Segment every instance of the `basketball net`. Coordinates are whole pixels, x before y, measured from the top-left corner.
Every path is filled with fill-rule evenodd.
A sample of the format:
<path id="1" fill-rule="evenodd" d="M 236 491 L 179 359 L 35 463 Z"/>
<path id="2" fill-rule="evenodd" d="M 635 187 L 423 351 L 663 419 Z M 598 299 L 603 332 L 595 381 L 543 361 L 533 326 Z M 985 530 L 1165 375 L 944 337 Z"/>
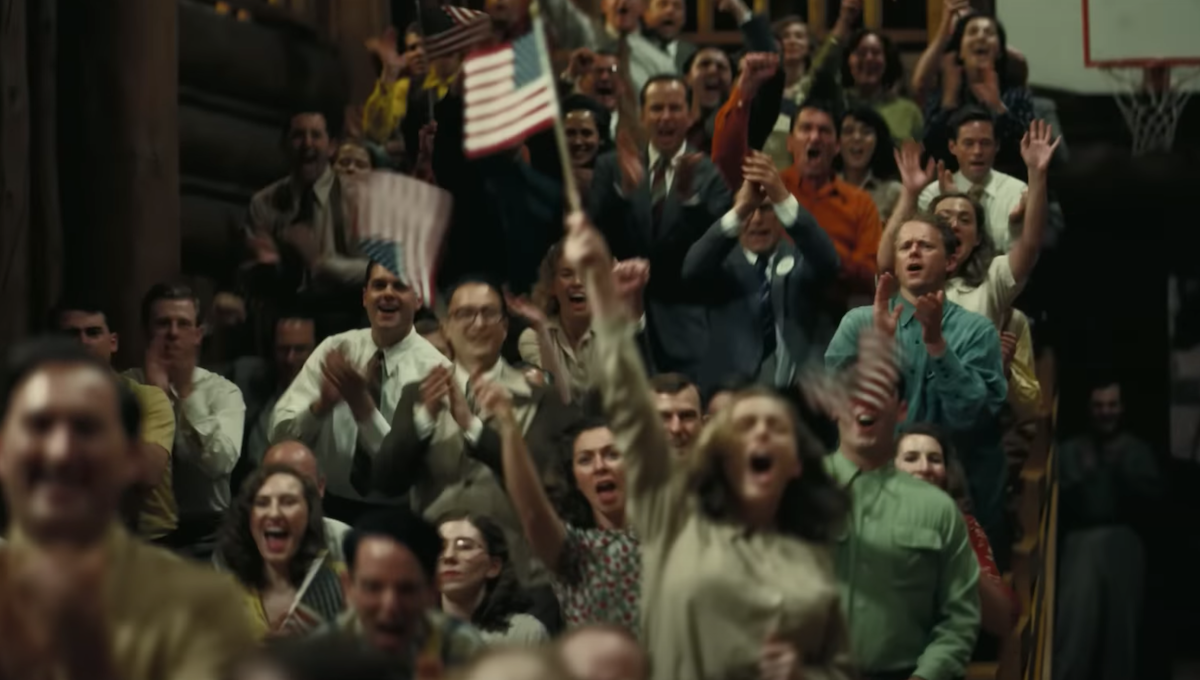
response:
<path id="1" fill-rule="evenodd" d="M 1192 94 L 1187 86 L 1200 76 L 1200 67 L 1157 64 L 1149 66 L 1119 67 L 1105 67 L 1100 69 L 1114 84 L 1114 97 L 1132 134 L 1134 156 L 1153 152 L 1168 152 L 1172 149 L 1180 116 Z"/>

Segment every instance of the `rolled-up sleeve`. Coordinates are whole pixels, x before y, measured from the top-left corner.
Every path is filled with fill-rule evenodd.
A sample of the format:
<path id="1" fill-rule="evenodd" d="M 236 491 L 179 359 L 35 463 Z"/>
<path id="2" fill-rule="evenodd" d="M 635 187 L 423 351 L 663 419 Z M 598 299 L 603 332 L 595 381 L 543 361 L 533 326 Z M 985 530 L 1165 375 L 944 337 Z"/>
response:
<path id="1" fill-rule="evenodd" d="M 212 394 L 205 400 L 190 399 L 183 401 L 180 411 L 179 428 L 185 431 L 185 437 L 194 440 L 196 447 L 175 454 L 190 456 L 194 464 L 210 478 L 219 479 L 231 473 L 241 453 L 246 408 L 240 390 L 232 383 L 222 381 L 212 388 Z"/>

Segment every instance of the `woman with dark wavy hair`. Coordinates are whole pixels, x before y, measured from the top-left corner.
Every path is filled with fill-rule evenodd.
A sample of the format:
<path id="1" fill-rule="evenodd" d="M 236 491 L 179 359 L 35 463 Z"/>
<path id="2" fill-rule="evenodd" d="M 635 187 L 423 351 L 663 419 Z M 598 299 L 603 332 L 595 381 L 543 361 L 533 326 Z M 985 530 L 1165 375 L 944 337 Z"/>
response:
<path id="1" fill-rule="evenodd" d="M 924 125 L 924 118 L 920 107 L 911 99 L 901 94 L 904 73 L 899 51 L 888 36 L 876 30 L 863 28 L 854 33 L 846 44 L 841 71 L 841 83 L 845 91 L 847 104 L 852 107 L 865 106 L 877 111 L 886 122 L 893 138 L 903 140 L 920 138 Z"/>
<path id="2" fill-rule="evenodd" d="M 524 611 L 532 604 L 520 588 L 509 556 L 508 545 L 501 527 L 486 516 L 461 512 L 444 515 L 438 523 L 444 546 L 438 564 L 438 577 L 442 611 L 474 625 L 488 644 L 514 643 L 536 645 L 549 639 L 548 631 L 539 620 Z"/>
<path id="3" fill-rule="evenodd" d="M 569 216 L 564 257 L 583 273 L 593 308 L 598 372 L 595 377 L 618 448 L 623 452 L 631 523 L 640 541 L 642 557 L 641 636 L 654 661 L 653 678 L 850 678 L 853 670 L 829 546 L 848 508 L 848 501 L 822 467 L 823 450 L 786 399 L 768 389 L 754 388 L 739 393 L 705 428 L 685 461 L 674 457 L 634 340 L 623 294 L 642 284 L 645 272 L 610 270 L 607 244 L 581 214 Z"/>
<path id="4" fill-rule="evenodd" d="M 343 608 L 343 597 L 336 564 L 329 560 L 326 549 L 319 493 L 315 485 L 288 466 L 270 465 L 255 472 L 244 484 L 223 525 L 218 541 L 219 566 L 234 575 L 246 590 L 246 604 L 258 634 L 264 637 L 289 637 L 303 635 L 336 618 Z"/>
<path id="5" fill-rule="evenodd" d="M 614 447 L 613 434 L 604 420 L 584 417 L 564 435 L 564 451 L 549 494 L 529 452 L 512 409 L 512 396 L 500 386 L 481 381 L 474 387 L 478 405 L 496 421 L 501 433 L 503 476 L 506 489 L 534 554 L 552 571 L 552 584 L 565 621 L 570 628 L 599 623 L 614 624 L 637 634 L 641 567 L 639 545 L 629 526 L 626 510 L 626 482 L 622 454 Z"/>

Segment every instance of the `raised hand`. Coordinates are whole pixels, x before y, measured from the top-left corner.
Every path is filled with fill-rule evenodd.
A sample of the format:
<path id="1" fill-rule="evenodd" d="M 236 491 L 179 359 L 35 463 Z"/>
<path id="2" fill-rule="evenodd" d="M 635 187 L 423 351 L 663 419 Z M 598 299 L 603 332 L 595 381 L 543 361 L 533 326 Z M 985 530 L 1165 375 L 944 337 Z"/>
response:
<path id="1" fill-rule="evenodd" d="M 439 365 L 434 367 L 422 381 L 420 385 L 419 392 L 421 403 L 431 417 L 435 419 L 449 401 L 451 389 L 451 378 L 450 371 L 444 366 Z"/>
<path id="2" fill-rule="evenodd" d="M 946 167 L 944 162 L 940 160 L 937 163 L 937 175 L 939 186 L 939 192 L 943 194 L 954 193 L 959 192 L 954 179 L 953 173 Z"/>
<path id="3" fill-rule="evenodd" d="M 784 184 L 779 173 L 770 157 L 759 151 L 751 150 L 743 162 L 743 175 L 746 181 L 757 184 L 762 193 L 774 204 L 782 203 L 791 195 Z"/>
<path id="4" fill-rule="evenodd" d="M 251 252 L 253 260 L 256 264 L 265 265 L 277 265 L 280 261 L 280 257 L 277 246 L 274 240 L 271 236 L 265 234 L 261 235 L 256 234 L 247 237 L 247 246 Z"/>
<path id="5" fill-rule="evenodd" d="M 545 311 L 537 306 L 526 296 L 516 296 L 506 289 L 504 295 L 506 304 L 510 312 L 524 319 L 536 330 L 544 329 L 548 320 Z"/>
<path id="6" fill-rule="evenodd" d="M 478 377 L 473 379 L 472 384 L 477 406 L 485 418 L 495 418 L 501 422 L 511 424 L 515 421 L 512 395 L 505 387 Z"/>
<path id="7" fill-rule="evenodd" d="M 994 111 L 1000 111 L 1004 109 L 1001 97 L 998 78 L 994 65 L 989 64 L 981 67 L 970 69 L 968 75 L 969 88 L 977 100 Z"/>
<path id="8" fill-rule="evenodd" d="M 744 102 L 748 102 L 754 98 L 762 85 L 774 75 L 778 67 L 778 55 L 774 53 L 753 52 L 743 56 L 741 71 L 738 83 L 738 90 Z"/>
<path id="9" fill-rule="evenodd" d="M 1013 333 L 1005 331 L 1000 333 L 1000 339 L 1002 364 L 1005 375 L 1009 376 L 1011 373 L 1012 362 L 1015 356 L 1018 340 L 1017 336 Z"/>
<path id="10" fill-rule="evenodd" d="M 1021 197 L 1018 202 L 1009 213 L 1009 223 L 1018 225 L 1023 224 L 1027 205 L 1027 191 L 1023 191 Z"/>
<path id="11" fill-rule="evenodd" d="M 970 11 L 970 4 L 969 0 L 944 0 L 942 22 L 944 34 L 947 38 L 952 36 L 956 27 L 959 17 L 963 14 Z"/>
<path id="12" fill-rule="evenodd" d="M 917 298 L 915 308 L 914 315 L 922 327 L 922 340 L 931 351 L 944 350 L 944 339 L 942 333 L 942 324 L 944 301 L 944 291 L 937 291 L 933 293 L 928 293 Z"/>
<path id="13" fill-rule="evenodd" d="M 576 212 L 567 216 L 565 222 L 567 231 L 563 247 L 563 259 L 579 272 L 593 269 L 611 261 L 611 257 L 607 244 L 584 213 Z"/>
<path id="14" fill-rule="evenodd" d="M 154 336 L 151 340 L 145 354 L 144 363 L 144 374 L 146 383 L 162 390 L 169 396 L 171 395 L 169 373 L 169 363 L 164 355 L 163 340 L 158 336 Z"/>
<path id="15" fill-rule="evenodd" d="M 650 264 L 648 260 L 640 258 L 634 258 L 615 263 L 613 270 L 613 280 L 618 295 L 623 299 L 630 308 L 630 312 L 636 317 L 640 317 L 642 310 L 642 294 L 650 278 Z"/>
<path id="16" fill-rule="evenodd" d="M 902 309 L 902 305 L 896 305 L 895 309 L 889 309 L 891 299 L 898 290 L 898 283 L 893 274 L 886 272 L 879 276 L 873 306 L 874 327 L 886 338 L 894 338 Z"/>
<path id="17" fill-rule="evenodd" d="M 694 181 L 697 168 L 704 155 L 698 151 L 681 156 L 676 164 L 673 185 L 676 194 L 682 202 L 692 198 Z"/>
<path id="18" fill-rule="evenodd" d="M 379 406 L 375 403 L 369 391 L 367 378 L 348 361 L 341 347 L 332 350 L 327 354 L 321 368 L 323 376 L 350 407 L 356 419 L 361 420 L 369 415 L 371 411 Z"/>
<path id="19" fill-rule="evenodd" d="M 617 158 L 620 174 L 621 188 L 627 197 L 637 190 L 645 178 L 645 171 L 639 150 L 635 144 L 632 135 L 624 130 L 620 130 L 617 137 Z"/>
<path id="20" fill-rule="evenodd" d="M 896 163 L 901 175 L 901 181 L 904 189 L 914 195 L 918 195 L 932 182 L 935 175 L 935 161 L 931 158 L 923 169 L 920 162 L 921 158 L 922 148 L 920 144 L 911 140 L 904 142 L 900 148 L 894 151 Z"/>
<path id="21" fill-rule="evenodd" d="M 734 199 L 733 210 L 743 222 L 751 216 L 763 202 L 766 196 L 759 184 L 749 179 L 745 178 Z"/>
<path id="22" fill-rule="evenodd" d="M 1042 120 L 1034 120 L 1023 137 L 1021 143 L 1021 154 L 1029 171 L 1045 172 L 1049 165 L 1055 151 L 1061 141 L 1061 136 L 1051 141 L 1052 133 L 1051 126 Z"/>
<path id="23" fill-rule="evenodd" d="M 398 36 L 394 27 L 388 27 L 380 37 L 369 38 L 364 42 L 368 52 L 375 54 L 380 60 L 383 66 L 381 77 L 386 85 L 394 83 L 408 68 L 407 58 L 398 49 Z"/>
<path id="24" fill-rule="evenodd" d="M 590 48 L 582 47 L 575 50 L 571 53 L 568 68 L 568 75 L 573 79 L 577 80 L 589 74 L 595 59 L 595 54 Z"/>

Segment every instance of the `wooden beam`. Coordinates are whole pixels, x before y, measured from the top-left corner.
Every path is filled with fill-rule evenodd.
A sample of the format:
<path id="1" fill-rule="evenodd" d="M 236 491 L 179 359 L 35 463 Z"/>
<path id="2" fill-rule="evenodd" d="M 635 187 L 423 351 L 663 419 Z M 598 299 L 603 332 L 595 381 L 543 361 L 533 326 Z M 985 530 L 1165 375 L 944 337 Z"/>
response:
<path id="1" fill-rule="evenodd" d="M 62 227 L 59 188 L 58 139 L 58 0 L 38 0 L 29 4 L 37 8 L 36 14 L 29 17 L 30 29 L 29 62 L 31 111 L 36 112 L 31 121 L 30 167 L 32 180 L 30 220 L 31 230 L 29 268 L 39 274 L 30 278 L 28 302 L 34 310 L 48 309 L 57 302 L 61 294 L 63 263 Z"/>
<path id="2" fill-rule="evenodd" d="M 825 0 L 808 0 L 808 18 L 807 22 L 809 29 L 817 35 L 822 36 L 826 34 L 828 28 L 826 17 L 826 4 Z"/>
<path id="3" fill-rule="evenodd" d="M 4 310 L 5 322 L 0 324 L 0 347 L 8 347 L 25 336 L 29 328 L 30 312 L 28 304 L 28 269 L 30 230 L 29 214 L 30 202 L 29 149 L 30 120 L 27 51 L 26 0 L 0 0 L 0 128 L 0 248 L 0 307 Z"/>
<path id="4" fill-rule="evenodd" d="M 696 0 L 697 33 L 701 35 L 709 34 L 713 32 L 713 26 L 714 10 L 712 0 Z"/>
<path id="5" fill-rule="evenodd" d="M 944 0 L 926 0 L 927 10 L 927 36 L 934 36 L 939 31 L 943 13 L 944 5 Z"/>
<path id="6" fill-rule="evenodd" d="M 390 3 L 385 0 L 356 0 L 352 2 L 331 2 L 328 7 L 329 15 L 327 25 L 330 39 L 337 45 L 348 84 L 349 101 L 362 104 L 371 93 L 377 77 L 365 45 L 367 38 L 380 36 L 390 23 Z"/>
<path id="7" fill-rule="evenodd" d="M 113 312 L 115 328 L 123 332 L 117 365 L 141 365 L 145 340 L 140 330 L 140 299 L 155 282 L 174 279 L 180 274 L 180 227 L 177 23 L 178 2 L 158 0 L 91 0 L 73 5 L 73 19 L 82 26 L 64 57 L 63 70 L 71 74 L 81 114 L 71 121 L 80 126 L 78 148 L 71 148 L 83 175 L 75 177 L 70 196 L 64 191 L 64 206 L 71 206 L 74 219 L 69 220 L 68 285 L 71 289 L 94 290 Z"/>

